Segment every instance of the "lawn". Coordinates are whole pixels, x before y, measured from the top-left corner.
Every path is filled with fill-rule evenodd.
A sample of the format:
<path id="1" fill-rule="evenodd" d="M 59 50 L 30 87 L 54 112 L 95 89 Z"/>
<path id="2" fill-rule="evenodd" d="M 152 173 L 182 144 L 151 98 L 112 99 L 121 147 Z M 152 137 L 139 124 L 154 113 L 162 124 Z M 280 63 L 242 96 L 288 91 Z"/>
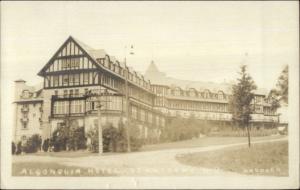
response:
<path id="1" fill-rule="evenodd" d="M 253 144 L 250 150 L 247 145 L 243 146 L 233 147 L 215 151 L 177 155 L 176 158 L 180 163 L 184 164 L 198 167 L 216 169 L 250 175 L 280 176 L 288 176 L 288 141 L 281 141 L 277 142 L 273 142 Z"/>
<path id="2" fill-rule="evenodd" d="M 222 145 L 238 143 L 246 143 L 248 142 L 247 137 L 202 137 L 204 138 L 200 138 L 188 140 L 173 142 L 166 143 L 162 143 L 150 145 L 146 145 L 142 147 L 140 151 L 148 151 L 161 150 L 170 149 L 185 148 L 204 147 L 218 145 Z M 284 137 L 282 136 L 266 136 L 264 137 L 253 137 L 250 139 L 254 142 L 255 141 L 270 139 L 276 139 Z"/>
<path id="3" fill-rule="evenodd" d="M 89 168 L 70 166 L 62 165 L 57 163 L 51 162 L 18 162 L 12 164 L 12 175 L 15 176 L 37 176 L 46 177 L 53 176 L 57 177 L 64 176 L 83 176 L 81 177 L 87 176 L 85 177 L 92 176 L 112 176 L 112 174 L 108 173 L 104 170 L 97 170 L 93 168 Z"/>

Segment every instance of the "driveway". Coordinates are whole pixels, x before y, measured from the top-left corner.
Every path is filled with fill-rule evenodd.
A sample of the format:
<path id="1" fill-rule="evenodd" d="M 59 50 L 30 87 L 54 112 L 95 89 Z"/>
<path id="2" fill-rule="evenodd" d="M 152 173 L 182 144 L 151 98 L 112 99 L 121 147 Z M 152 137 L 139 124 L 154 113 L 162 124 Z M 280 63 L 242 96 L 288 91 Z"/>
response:
<path id="1" fill-rule="evenodd" d="M 89 168 L 90 173 L 96 172 L 100 170 L 122 176 L 199 176 L 203 175 L 207 176 L 214 175 L 231 175 L 236 176 L 242 174 L 227 172 L 217 169 L 209 169 L 184 165 L 176 161 L 176 156 L 182 154 L 210 151 L 236 146 L 247 145 L 246 141 L 245 143 L 236 143 L 232 144 L 203 147 L 188 148 L 165 150 L 152 151 L 115 154 L 105 154 L 102 156 L 95 155 L 91 156 L 71 158 L 61 157 L 39 156 L 34 155 L 16 156 L 12 157 L 14 162 L 55 162 L 63 165 Z M 289 140 L 286 136 L 282 138 L 269 140 L 261 140 L 251 143 L 260 143 Z"/>

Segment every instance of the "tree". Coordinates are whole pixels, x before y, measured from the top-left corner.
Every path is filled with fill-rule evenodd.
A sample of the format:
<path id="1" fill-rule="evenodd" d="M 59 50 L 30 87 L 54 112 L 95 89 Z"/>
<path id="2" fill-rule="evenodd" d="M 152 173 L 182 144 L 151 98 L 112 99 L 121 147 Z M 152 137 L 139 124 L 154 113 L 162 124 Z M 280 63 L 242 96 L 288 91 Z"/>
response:
<path id="1" fill-rule="evenodd" d="M 252 78 L 247 72 L 247 68 L 246 64 L 241 66 L 241 71 L 239 72 L 240 78 L 237 79 L 237 84 L 234 84 L 232 88 L 232 97 L 230 103 L 231 113 L 232 111 L 232 117 L 233 121 L 239 124 L 239 126 L 243 127 L 247 129 L 248 139 L 248 146 L 250 147 L 251 142 L 250 141 L 249 121 L 251 120 L 251 116 L 253 109 L 254 108 L 250 105 L 255 95 L 251 92 L 256 89 L 256 86 Z"/>
<path id="2" fill-rule="evenodd" d="M 286 65 L 281 73 L 279 77 L 276 85 L 276 89 L 271 90 L 272 96 L 277 97 L 278 101 L 281 102 L 281 101 L 287 104 L 288 104 L 288 65 Z"/>

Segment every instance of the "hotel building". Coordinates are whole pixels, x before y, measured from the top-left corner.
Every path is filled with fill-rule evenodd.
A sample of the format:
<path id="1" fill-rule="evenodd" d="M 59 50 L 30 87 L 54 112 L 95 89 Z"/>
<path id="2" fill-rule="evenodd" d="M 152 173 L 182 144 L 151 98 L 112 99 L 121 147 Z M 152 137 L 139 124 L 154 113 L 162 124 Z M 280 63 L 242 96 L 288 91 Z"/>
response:
<path id="1" fill-rule="evenodd" d="M 33 134 L 40 134 L 43 139 L 49 138 L 56 127 L 65 123 L 66 119 L 75 121 L 87 131 L 98 124 L 98 106 L 94 96 L 90 96 L 91 92 L 98 95 L 101 102 L 101 124 L 110 123 L 117 127 L 120 120 L 124 121 L 128 113 L 131 122 L 136 123 L 140 129 L 140 136 L 147 139 L 159 139 L 163 127 L 167 125 L 169 118 L 178 116 L 187 117 L 193 116 L 198 119 L 214 121 L 224 123 L 231 121 L 231 115 L 228 109 L 228 103 L 232 85 L 186 81 L 169 78 L 158 70 L 152 61 L 144 76 L 134 70 L 123 62 L 108 54 L 102 49 L 93 49 L 73 37 L 69 37 L 40 71 L 38 75 L 43 78 L 43 86 L 27 86 L 24 80 L 15 80 L 15 99 L 14 103 L 15 109 L 14 140 L 18 141 L 27 138 Z M 260 89 L 255 92 L 255 98 L 253 102 L 256 111 L 252 116 L 251 124 L 259 126 L 277 123 L 278 117 L 276 110 L 272 110 L 265 91 Z"/>

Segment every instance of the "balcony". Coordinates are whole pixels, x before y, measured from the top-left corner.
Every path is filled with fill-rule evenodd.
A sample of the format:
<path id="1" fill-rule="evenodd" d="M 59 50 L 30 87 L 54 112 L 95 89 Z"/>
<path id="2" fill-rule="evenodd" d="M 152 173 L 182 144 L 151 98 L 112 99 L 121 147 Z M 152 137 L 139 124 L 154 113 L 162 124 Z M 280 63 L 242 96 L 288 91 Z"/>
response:
<path id="1" fill-rule="evenodd" d="M 29 119 L 26 117 L 22 118 L 19 120 L 23 123 L 28 123 Z"/>
<path id="2" fill-rule="evenodd" d="M 25 106 L 24 105 L 21 109 L 22 112 L 28 112 L 29 111 L 29 107 Z"/>

